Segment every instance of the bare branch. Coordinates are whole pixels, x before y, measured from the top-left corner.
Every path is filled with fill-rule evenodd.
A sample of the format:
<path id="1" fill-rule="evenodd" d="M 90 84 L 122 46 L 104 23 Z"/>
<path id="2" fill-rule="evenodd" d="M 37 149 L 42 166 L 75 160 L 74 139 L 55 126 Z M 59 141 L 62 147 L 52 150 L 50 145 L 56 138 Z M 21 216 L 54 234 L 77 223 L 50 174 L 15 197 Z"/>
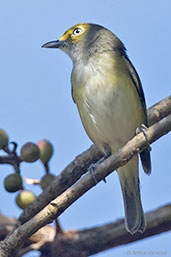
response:
<path id="1" fill-rule="evenodd" d="M 146 229 L 144 233 L 137 233 L 133 235 L 129 234 L 125 229 L 124 219 L 119 220 L 116 222 L 93 228 L 80 231 L 69 231 L 65 233 L 58 236 L 55 240 L 52 245 L 53 253 L 53 257 L 57 256 L 66 257 L 72 257 L 89 256 L 108 249 L 122 245 L 127 244 L 164 232 L 171 230 L 171 205 L 166 205 L 151 212 L 146 213 L 145 218 L 146 216 L 147 225 Z"/>
<path id="2" fill-rule="evenodd" d="M 171 114 L 171 96 L 168 97 L 163 100 L 162 100 L 148 109 L 147 111 L 148 119 L 149 126 L 150 126 L 162 119 L 170 114 Z"/>
<path id="3" fill-rule="evenodd" d="M 11 232 L 16 223 L 16 219 L 12 217 L 6 217 L 1 214 L 0 215 L 0 241 L 4 240 L 4 239 L 9 232 Z"/>
<path id="4" fill-rule="evenodd" d="M 65 211 L 65 209 L 69 206 L 91 188 L 96 185 L 90 173 L 88 173 L 71 187 L 54 200 L 34 217 L 24 224 L 18 228 L 8 237 L 1 243 L 1 252 L 7 254 L 1 256 L 10 256 L 12 249 L 16 249 L 20 247 L 31 235 L 37 231 L 42 227 L 49 223 Z M 147 143 L 143 133 L 140 133 L 131 140 L 123 147 L 117 152 L 95 168 L 94 173 L 97 181 L 101 181 L 114 170 L 128 162 L 134 155 L 140 152 L 145 149 Z M 171 129 L 171 113 L 170 115 L 161 120 L 146 130 L 146 136 L 149 143 L 153 142 L 162 136 L 168 133 Z"/>
<path id="5" fill-rule="evenodd" d="M 51 226 L 47 226 L 49 225 L 45 226 L 32 235 L 25 243 L 23 248 L 17 253 L 17 257 L 21 256 L 26 253 L 34 249 L 35 250 L 43 249 L 49 246 L 46 246 L 51 242 L 53 242 L 56 234 L 56 228 Z M 4 240 L 7 235 L 12 232 L 15 227 L 15 226 L 17 223 L 17 219 L 16 219 L 12 217 L 7 217 L 0 214 L 0 241 Z M 10 257 L 15 255 L 11 254 Z M 0 252 L 0 257 L 1 255 L 1 250 Z"/>
<path id="6" fill-rule="evenodd" d="M 55 239 L 55 235 L 56 231 L 54 227 L 48 226 L 44 227 L 34 234 L 23 248 L 19 250 L 18 255 L 21 256 L 26 253 L 33 250 L 38 250 L 44 253 L 48 256 L 52 255 L 53 252 L 53 257 L 57 256 L 66 257 L 71 257 L 71 252 L 73 257 L 89 256 L 108 249 L 137 241 L 158 234 L 171 230 L 171 204 L 169 204 L 152 211 L 145 214 L 147 225 L 145 232 L 142 234 L 138 233 L 131 235 L 125 230 L 124 219 L 121 219 L 115 222 L 108 224 L 87 229 L 81 230 L 63 231 L 65 232 L 58 234 Z M 0 220 L 0 235 L 4 233 L 4 229 L 1 224 L 6 224 L 6 231 L 11 229 L 12 224 L 14 227 L 14 221 L 17 222 L 13 217 L 11 222 L 11 218 L 3 217 L 3 223 L 1 217 Z"/>
<path id="7" fill-rule="evenodd" d="M 29 220 L 29 219 L 35 215 L 47 205 L 47 204 L 58 196 L 75 183 L 82 175 L 86 173 L 88 168 L 92 163 L 96 163 L 103 155 L 96 146 L 92 145 L 90 148 L 80 155 L 68 165 L 46 190 L 39 195 L 33 203 L 26 208 L 19 218 L 19 222 L 22 224 Z M 148 109 L 148 120 L 150 125 L 152 125 L 159 120 L 164 117 L 171 113 L 171 97 L 167 97 L 152 107 Z"/>

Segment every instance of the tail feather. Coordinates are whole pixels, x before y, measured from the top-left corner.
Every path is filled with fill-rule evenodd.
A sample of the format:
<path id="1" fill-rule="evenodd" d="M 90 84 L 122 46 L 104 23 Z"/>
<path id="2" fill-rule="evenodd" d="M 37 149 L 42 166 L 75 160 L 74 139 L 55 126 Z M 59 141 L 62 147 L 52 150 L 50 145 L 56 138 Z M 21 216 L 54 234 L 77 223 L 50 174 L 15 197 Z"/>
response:
<path id="1" fill-rule="evenodd" d="M 148 149 L 145 149 L 144 151 L 140 153 L 140 156 L 144 172 L 148 175 L 152 174 L 151 173 L 151 164 L 150 151 L 149 153 Z"/>
<path id="2" fill-rule="evenodd" d="M 131 160 L 124 166 L 118 169 L 118 173 L 121 185 L 123 196 L 124 205 L 125 211 L 125 224 L 127 231 L 131 233 L 132 234 L 136 233 L 138 231 L 142 233 L 144 232 L 145 228 L 145 221 L 140 196 L 139 184 L 138 173 L 138 157 L 136 156 Z"/>

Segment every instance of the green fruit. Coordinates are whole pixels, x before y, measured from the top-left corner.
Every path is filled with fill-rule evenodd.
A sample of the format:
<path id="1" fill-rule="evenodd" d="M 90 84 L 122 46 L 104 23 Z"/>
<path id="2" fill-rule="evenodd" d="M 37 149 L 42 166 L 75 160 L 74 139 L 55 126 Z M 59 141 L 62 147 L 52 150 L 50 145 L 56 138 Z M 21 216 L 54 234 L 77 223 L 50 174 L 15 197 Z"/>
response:
<path id="1" fill-rule="evenodd" d="M 53 180 L 54 182 L 55 176 L 52 174 L 46 174 L 46 175 L 42 177 L 40 184 L 40 185 L 43 191 L 44 190 L 52 183 Z"/>
<path id="2" fill-rule="evenodd" d="M 22 179 L 20 175 L 15 173 L 16 174 L 12 174 L 6 177 L 4 181 L 4 185 L 5 189 L 9 192 L 15 192 L 21 189 L 22 189 Z"/>
<path id="3" fill-rule="evenodd" d="M 16 199 L 16 203 L 18 206 L 19 207 L 22 209 L 24 209 L 35 200 L 36 197 L 35 196 L 31 191 L 23 190 L 17 195 Z"/>
<path id="4" fill-rule="evenodd" d="M 26 162 L 34 162 L 38 160 L 40 156 L 40 152 L 39 148 L 36 144 L 29 142 L 25 144 L 24 144 L 21 149 L 20 153 L 21 157 L 22 160 Z"/>
<path id="5" fill-rule="evenodd" d="M 39 148 L 40 152 L 40 160 L 41 160 L 43 164 L 47 164 L 49 161 L 53 153 L 53 148 L 52 144 L 48 141 L 44 139 L 44 140 L 39 141 L 37 144 Z"/>
<path id="6" fill-rule="evenodd" d="M 7 147 L 8 143 L 9 139 L 7 134 L 4 130 L 0 129 L 0 149 L 3 149 L 6 145 Z"/>

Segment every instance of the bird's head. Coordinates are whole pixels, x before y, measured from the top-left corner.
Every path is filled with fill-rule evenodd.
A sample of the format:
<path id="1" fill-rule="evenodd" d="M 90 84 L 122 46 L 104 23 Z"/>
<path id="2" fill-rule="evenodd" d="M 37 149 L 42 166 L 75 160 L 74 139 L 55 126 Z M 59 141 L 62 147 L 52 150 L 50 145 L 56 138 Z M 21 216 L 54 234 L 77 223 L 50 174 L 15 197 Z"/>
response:
<path id="1" fill-rule="evenodd" d="M 96 24 L 86 23 L 82 23 L 74 26 L 67 30 L 59 40 L 49 42 L 44 44 L 42 47 L 49 48 L 58 48 L 62 50 L 68 54 L 74 62 L 76 62 L 81 59 L 81 60 L 85 60 L 91 56 L 95 53 L 100 52 L 105 52 L 114 50 L 114 48 L 122 48 L 124 47 L 120 40 L 110 31 L 107 29 L 101 26 Z"/>

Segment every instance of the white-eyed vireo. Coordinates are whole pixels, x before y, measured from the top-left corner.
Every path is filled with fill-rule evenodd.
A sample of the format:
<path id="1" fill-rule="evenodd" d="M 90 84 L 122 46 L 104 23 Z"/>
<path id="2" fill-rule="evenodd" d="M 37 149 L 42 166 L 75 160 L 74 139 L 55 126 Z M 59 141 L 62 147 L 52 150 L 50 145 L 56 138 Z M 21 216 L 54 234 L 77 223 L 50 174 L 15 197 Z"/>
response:
<path id="1" fill-rule="evenodd" d="M 129 140 L 135 135 L 136 129 L 143 124 L 147 125 L 146 105 L 143 91 L 139 77 L 135 69 L 127 56 L 125 48 L 123 44 L 112 32 L 105 28 L 96 24 L 83 23 L 74 26 L 65 32 L 59 40 L 46 43 L 42 47 L 51 48 L 59 48 L 68 54 L 71 58 L 73 62 L 73 67 L 71 79 L 72 81 L 72 93 L 74 101 L 77 105 L 82 122 L 88 135 L 97 147 L 106 154 L 113 154 Z M 125 211 L 125 219 L 126 229 L 132 234 L 138 231 L 143 232 L 145 228 L 145 220 L 140 198 L 138 171 L 138 156 L 134 156 L 125 166 L 120 167 L 117 171 L 120 180 L 123 196 Z M 151 170 L 150 154 L 148 150 L 144 150 L 140 155 L 143 167 L 145 173 L 150 174 Z"/>

